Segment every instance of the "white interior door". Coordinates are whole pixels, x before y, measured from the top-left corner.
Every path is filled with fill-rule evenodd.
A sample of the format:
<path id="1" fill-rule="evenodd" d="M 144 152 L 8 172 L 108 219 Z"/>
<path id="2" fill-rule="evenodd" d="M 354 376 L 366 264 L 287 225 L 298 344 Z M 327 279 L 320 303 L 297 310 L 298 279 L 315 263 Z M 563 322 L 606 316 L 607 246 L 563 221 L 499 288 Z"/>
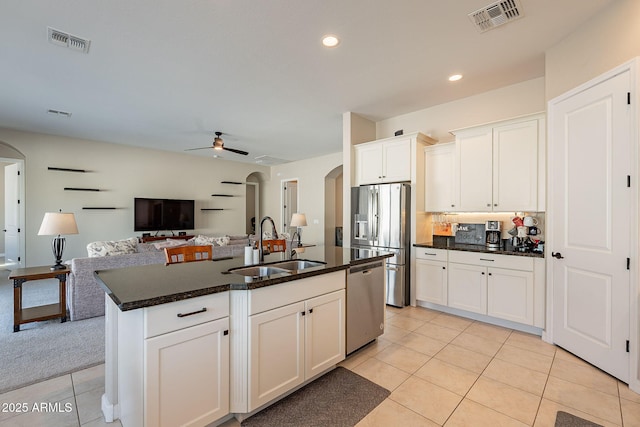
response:
<path id="1" fill-rule="evenodd" d="M 19 178 L 20 166 L 17 162 L 9 165 L 5 166 L 5 222 L 4 226 L 5 242 L 5 266 L 8 268 L 15 268 L 20 266 L 20 239 L 19 232 L 21 227 L 20 222 L 20 211 L 18 202 L 20 197 Z"/>
<path id="2" fill-rule="evenodd" d="M 632 111 L 627 102 L 627 94 L 630 90 L 630 73 L 628 70 L 566 98 L 550 103 L 549 155 L 551 239 L 551 250 L 559 254 L 548 261 L 552 270 L 553 296 L 553 341 L 566 349 L 625 382 L 629 380 L 629 354 L 626 349 L 630 325 L 630 273 L 627 262 L 630 256 L 631 208 L 632 189 L 627 186 L 628 177 L 631 173 L 631 119 Z"/>
<path id="3" fill-rule="evenodd" d="M 282 232 L 291 234 L 296 231 L 296 227 L 290 227 L 290 224 L 293 214 L 298 212 L 298 184 L 297 180 L 291 180 L 287 181 L 283 181 L 282 227 Z"/>

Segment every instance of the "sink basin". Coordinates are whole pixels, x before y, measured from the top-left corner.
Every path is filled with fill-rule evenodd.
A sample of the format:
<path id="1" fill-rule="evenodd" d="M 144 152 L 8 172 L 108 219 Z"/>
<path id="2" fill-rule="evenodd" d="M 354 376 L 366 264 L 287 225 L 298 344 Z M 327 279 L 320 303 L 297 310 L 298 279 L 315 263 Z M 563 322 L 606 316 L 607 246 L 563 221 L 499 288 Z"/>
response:
<path id="1" fill-rule="evenodd" d="M 327 263 L 317 261 L 299 260 L 292 260 L 290 261 L 280 262 L 272 265 L 272 266 L 290 271 L 295 271 L 302 270 L 308 268 L 322 266 Z"/>
<path id="2" fill-rule="evenodd" d="M 289 270 L 272 266 L 249 266 L 251 267 L 246 267 L 234 269 L 229 270 L 229 272 L 245 276 L 254 277 L 260 277 L 269 276 L 275 274 L 289 273 Z"/>

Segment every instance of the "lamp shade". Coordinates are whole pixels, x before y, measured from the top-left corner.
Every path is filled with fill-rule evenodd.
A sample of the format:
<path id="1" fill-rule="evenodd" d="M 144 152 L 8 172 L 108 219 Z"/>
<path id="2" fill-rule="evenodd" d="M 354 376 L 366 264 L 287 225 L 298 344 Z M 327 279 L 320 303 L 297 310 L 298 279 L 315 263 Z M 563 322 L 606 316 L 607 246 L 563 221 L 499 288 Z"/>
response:
<path id="1" fill-rule="evenodd" d="M 302 213 L 293 213 L 290 225 L 292 227 L 298 227 L 307 226 L 306 214 Z"/>
<path id="2" fill-rule="evenodd" d="M 78 230 L 74 215 L 73 213 L 53 212 L 46 212 L 37 235 L 59 235 L 78 234 Z"/>

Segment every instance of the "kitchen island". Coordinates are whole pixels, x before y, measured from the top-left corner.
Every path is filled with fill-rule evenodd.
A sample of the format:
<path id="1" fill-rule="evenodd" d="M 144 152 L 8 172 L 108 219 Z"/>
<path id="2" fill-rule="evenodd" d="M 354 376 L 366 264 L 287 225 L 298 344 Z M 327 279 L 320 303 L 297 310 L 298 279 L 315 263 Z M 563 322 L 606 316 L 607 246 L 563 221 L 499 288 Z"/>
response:
<path id="1" fill-rule="evenodd" d="M 197 426 L 225 420 L 232 414 L 241 419 L 251 415 L 331 369 L 345 357 L 345 293 L 347 269 L 351 266 L 383 259 L 392 255 L 379 252 L 333 247 L 313 247 L 298 255 L 298 259 L 321 261 L 321 265 L 293 271 L 278 271 L 262 277 L 243 276 L 228 271 L 242 266 L 242 258 L 168 265 L 151 265 L 95 272 L 106 293 L 106 331 L 105 392 L 101 406 L 106 420 L 120 419 L 123 426 L 190 425 Z M 284 260 L 284 253 L 266 255 L 264 264 L 269 265 Z"/>

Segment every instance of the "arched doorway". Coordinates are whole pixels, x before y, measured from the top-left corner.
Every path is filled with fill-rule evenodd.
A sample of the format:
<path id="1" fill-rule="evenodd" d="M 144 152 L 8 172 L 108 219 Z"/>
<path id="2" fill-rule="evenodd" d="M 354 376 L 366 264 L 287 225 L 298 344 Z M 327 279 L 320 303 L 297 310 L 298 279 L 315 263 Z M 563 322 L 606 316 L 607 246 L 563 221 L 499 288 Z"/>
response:
<path id="1" fill-rule="evenodd" d="M 324 222 L 325 226 L 324 239 L 325 245 L 331 245 L 342 246 L 343 212 L 343 166 L 340 165 L 328 173 L 325 177 L 325 203 Z"/>
<path id="2" fill-rule="evenodd" d="M 260 184 L 264 182 L 263 174 L 259 172 L 253 172 L 247 176 L 245 183 L 246 189 L 246 198 L 245 196 L 246 204 L 245 212 L 246 220 L 246 234 L 255 234 L 256 230 L 256 226 L 260 220 L 260 214 L 261 210 L 260 205 L 260 191 L 261 189 Z"/>

